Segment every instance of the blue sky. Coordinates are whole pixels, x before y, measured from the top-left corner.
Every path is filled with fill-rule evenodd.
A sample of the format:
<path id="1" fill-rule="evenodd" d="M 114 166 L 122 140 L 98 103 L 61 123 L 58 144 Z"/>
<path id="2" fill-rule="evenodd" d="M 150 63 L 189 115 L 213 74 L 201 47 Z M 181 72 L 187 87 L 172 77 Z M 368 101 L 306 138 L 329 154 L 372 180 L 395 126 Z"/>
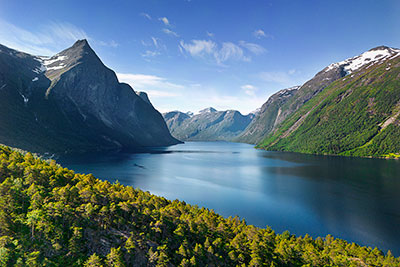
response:
<path id="1" fill-rule="evenodd" d="M 10 47 L 35 54 L 52 55 L 72 45 L 76 39 L 86 38 L 105 64 L 116 72 L 120 80 L 129 83 L 137 90 L 148 92 L 155 107 L 162 112 L 171 110 L 196 111 L 209 106 L 222 110 L 235 109 L 247 113 L 261 106 L 271 94 L 281 89 L 304 83 L 327 65 L 359 54 L 371 48 L 381 45 L 400 47 L 400 0 L 326 0 L 322 1 L 304 0 L 239 0 L 235 1 L 215 0 L 198 0 L 94 1 L 90 0 L 48 1 L 30 1 L 0 0 L 0 43 Z"/>

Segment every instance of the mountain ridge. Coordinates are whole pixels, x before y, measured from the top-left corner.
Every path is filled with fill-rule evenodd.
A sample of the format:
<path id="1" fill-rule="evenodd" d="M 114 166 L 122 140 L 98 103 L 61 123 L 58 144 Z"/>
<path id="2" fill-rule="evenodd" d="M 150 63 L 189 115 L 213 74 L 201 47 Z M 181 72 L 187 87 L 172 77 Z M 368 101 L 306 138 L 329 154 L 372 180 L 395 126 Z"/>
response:
<path id="1" fill-rule="evenodd" d="M 218 111 L 211 107 L 199 111 L 199 113 L 191 116 L 186 113 L 175 111 L 163 113 L 164 118 L 173 136 L 180 140 L 187 141 L 231 141 L 245 129 L 254 117 L 254 114 L 243 115 L 238 111 L 234 110 Z"/>
<path id="2" fill-rule="evenodd" d="M 270 150 L 278 150 L 318 154 L 331 154 L 348 156 L 375 157 L 398 157 L 400 153 L 400 133 L 398 120 L 400 104 L 400 50 L 383 46 L 379 46 L 359 55 L 340 62 L 331 64 L 318 73 L 315 77 L 335 72 L 341 74 L 320 90 L 315 90 L 315 94 L 287 116 L 283 122 L 266 136 L 263 141 L 259 143 L 258 147 Z M 298 90 L 302 91 L 307 83 Z"/>
<path id="3" fill-rule="evenodd" d="M 118 81 L 115 72 L 104 65 L 86 40 L 78 40 L 74 45 L 51 57 L 42 57 L 34 56 L 1 46 L 5 52 L 0 52 L 0 76 L 2 100 L 0 127 L 4 131 L 0 135 L 0 142 L 13 146 L 38 152 L 56 152 L 89 150 L 130 149 L 142 146 L 155 146 L 176 144 L 180 142 L 171 136 L 160 113 L 150 104 L 137 95 L 129 85 Z M 29 129 L 25 134 L 23 128 Z"/>

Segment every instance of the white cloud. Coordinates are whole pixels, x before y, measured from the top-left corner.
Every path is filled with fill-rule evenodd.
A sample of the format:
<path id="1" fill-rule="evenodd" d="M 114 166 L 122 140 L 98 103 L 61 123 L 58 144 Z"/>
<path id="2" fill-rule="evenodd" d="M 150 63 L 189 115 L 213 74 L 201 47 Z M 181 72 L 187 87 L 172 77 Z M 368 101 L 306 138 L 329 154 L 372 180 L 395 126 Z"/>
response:
<path id="1" fill-rule="evenodd" d="M 259 29 L 257 31 L 256 29 L 253 33 L 254 36 L 259 39 L 264 38 L 262 37 L 267 37 L 267 36 L 263 30 Z"/>
<path id="2" fill-rule="evenodd" d="M 250 61 L 249 57 L 245 56 L 243 49 L 237 45 L 233 43 L 229 42 L 224 42 L 220 48 L 214 41 L 208 40 L 192 40 L 191 43 L 185 43 L 184 41 L 180 41 L 180 48 L 181 52 L 185 51 L 194 57 L 209 57 L 216 61 L 217 64 L 221 64 L 229 60 L 246 61 Z"/>
<path id="3" fill-rule="evenodd" d="M 140 15 L 150 20 L 152 19 L 150 15 L 147 13 L 143 13 L 145 12 L 141 13 L 140 14 Z"/>
<path id="4" fill-rule="evenodd" d="M 239 44 L 243 47 L 250 51 L 251 52 L 256 55 L 260 55 L 266 52 L 266 49 L 261 46 L 257 44 L 247 42 L 243 41 L 240 41 Z"/>
<path id="5" fill-rule="evenodd" d="M 208 37 L 214 37 L 214 33 L 212 33 L 207 31 L 206 33 Z"/>
<path id="6" fill-rule="evenodd" d="M 162 17 L 158 19 L 163 22 L 166 26 L 170 26 L 170 23 L 167 17 Z"/>
<path id="7" fill-rule="evenodd" d="M 191 44 L 187 43 L 189 44 L 184 43 L 184 41 L 180 41 L 180 47 L 193 56 L 203 56 L 206 54 L 212 54 L 216 48 L 218 46 L 212 41 L 208 40 L 192 40 Z"/>
<path id="8" fill-rule="evenodd" d="M 179 37 L 179 35 L 175 32 L 169 29 L 165 28 L 163 28 L 162 31 L 167 34 L 172 36 Z"/>
<path id="9" fill-rule="evenodd" d="M 245 93 L 250 96 L 255 96 L 255 92 L 259 89 L 258 88 L 252 85 L 248 84 L 241 86 L 241 89 L 244 90 Z"/>
<path id="10" fill-rule="evenodd" d="M 184 86 L 170 82 L 165 78 L 158 76 L 154 75 L 142 74 L 120 73 L 116 73 L 118 78 L 120 82 L 124 82 L 129 84 L 135 91 L 143 91 L 147 93 L 151 99 L 155 99 L 157 104 L 166 100 L 162 100 L 165 98 L 179 97 Z"/>
<path id="11" fill-rule="evenodd" d="M 156 87 L 160 89 L 181 89 L 184 87 L 181 85 L 177 84 L 167 81 L 167 79 L 158 76 L 152 75 L 140 74 L 118 73 L 117 72 L 117 76 L 120 81 L 123 82 L 130 84 L 135 90 L 146 91 L 147 87 Z"/>
<path id="12" fill-rule="evenodd" d="M 157 90 L 147 90 L 146 92 L 150 97 L 155 98 L 159 98 L 172 97 L 176 97 L 180 95 L 177 93 L 163 91 Z"/>
<path id="13" fill-rule="evenodd" d="M 131 85 L 135 91 L 142 91 L 147 92 L 155 108 L 161 112 L 165 112 L 174 110 L 189 111 L 196 111 L 211 106 L 219 110 L 236 109 L 246 114 L 260 107 L 266 101 L 268 96 L 267 92 L 262 91 L 250 84 L 244 84 L 239 92 L 233 93 L 231 90 L 226 93 L 221 92 L 221 88 L 210 87 L 208 85 L 196 83 L 195 81 L 187 81 L 183 84 L 178 84 L 173 82 L 166 78 L 155 75 L 143 74 L 121 73 L 117 73 L 118 78 L 121 82 L 125 82 Z M 188 99 L 194 99 L 197 101 L 188 101 Z M 242 93 L 244 89 L 245 94 Z M 250 92 L 251 90 L 254 94 Z"/>

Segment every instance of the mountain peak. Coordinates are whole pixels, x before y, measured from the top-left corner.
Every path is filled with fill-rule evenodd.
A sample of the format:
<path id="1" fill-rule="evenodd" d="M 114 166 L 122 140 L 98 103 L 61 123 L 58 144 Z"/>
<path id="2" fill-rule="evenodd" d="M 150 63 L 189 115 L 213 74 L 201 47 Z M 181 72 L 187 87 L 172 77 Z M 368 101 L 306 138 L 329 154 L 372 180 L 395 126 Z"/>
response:
<path id="1" fill-rule="evenodd" d="M 400 50 L 395 48 L 390 47 L 383 45 L 379 46 L 378 46 L 369 50 L 370 51 L 388 50 L 390 51 L 399 52 Z"/>
<path id="2" fill-rule="evenodd" d="M 199 111 L 199 113 L 212 113 L 217 112 L 217 110 L 211 107 L 206 108 L 204 109 Z"/>
<path id="3" fill-rule="evenodd" d="M 335 68 L 342 67 L 346 74 L 347 75 L 352 73 L 366 66 L 381 62 L 384 60 L 391 58 L 400 54 L 400 49 L 391 48 L 383 45 L 371 49 L 365 52 L 360 55 L 335 63 L 330 64 L 326 69 L 325 67 L 325 73 Z"/>
<path id="4" fill-rule="evenodd" d="M 77 40 L 71 47 L 63 51 L 63 52 L 69 50 L 77 51 L 81 50 L 85 52 L 88 52 L 95 53 L 91 47 L 86 39 L 80 39 L 82 40 Z"/>

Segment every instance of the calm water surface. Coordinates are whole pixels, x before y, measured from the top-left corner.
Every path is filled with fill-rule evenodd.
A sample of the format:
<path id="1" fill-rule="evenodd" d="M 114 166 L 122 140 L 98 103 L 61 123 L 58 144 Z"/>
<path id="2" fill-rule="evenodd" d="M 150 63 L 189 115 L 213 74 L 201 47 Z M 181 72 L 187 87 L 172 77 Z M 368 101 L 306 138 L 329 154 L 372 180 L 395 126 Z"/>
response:
<path id="1" fill-rule="evenodd" d="M 83 173 L 93 173 L 97 178 L 113 181 L 118 180 L 122 183 L 171 199 L 177 199 L 212 209 L 224 216 L 239 215 L 249 223 L 262 227 L 269 225 L 278 232 L 286 230 L 298 235 L 310 234 L 315 237 L 330 235 L 385 250 L 391 249 L 396 255 L 400 255 L 400 162 L 393 160 L 363 159 L 323 156 L 304 155 L 295 153 L 271 152 L 254 149 L 252 145 L 224 142 L 188 142 L 180 145 L 127 154 L 123 153 L 86 155 L 63 158 L 59 160 L 64 166 Z"/>

